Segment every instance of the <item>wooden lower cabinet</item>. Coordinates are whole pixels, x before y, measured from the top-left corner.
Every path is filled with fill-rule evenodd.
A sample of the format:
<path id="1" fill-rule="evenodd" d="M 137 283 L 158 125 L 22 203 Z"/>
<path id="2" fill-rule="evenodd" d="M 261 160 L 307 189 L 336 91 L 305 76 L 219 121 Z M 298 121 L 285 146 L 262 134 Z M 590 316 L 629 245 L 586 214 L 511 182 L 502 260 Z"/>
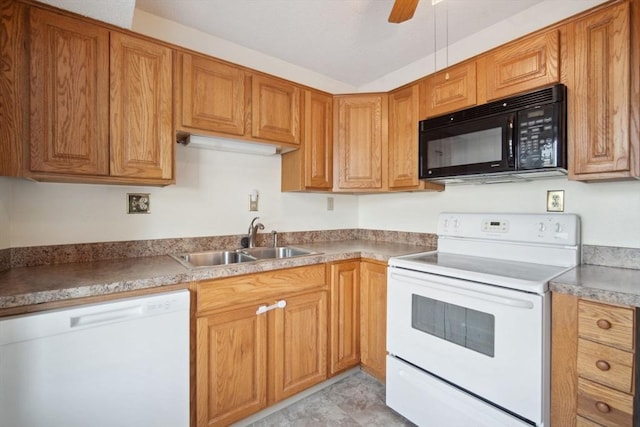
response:
<path id="1" fill-rule="evenodd" d="M 360 353 L 362 369 L 384 382 L 386 377 L 386 340 L 387 300 L 387 263 L 363 261 L 361 265 L 361 287 L 360 302 L 361 324 Z"/>
<path id="2" fill-rule="evenodd" d="M 330 353 L 329 372 L 331 376 L 360 364 L 360 260 L 328 264 L 328 274 L 330 278 L 331 303 L 330 308 Z"/>
<path id="3" fill-rule="evenodd" d="M 226 426 L 327 379 L 327 307 L 328 293 L 325 283 L 325 265 L 313 265 L 196 283 L 195 358 L 195 381 L 196 423 L 197 427 L 212 426 Z M 283 300 L 280 307 L 269 307 Z"/>
<path id="4" fill-rule="evenodd" d="M 582 299 L 574 296 L 553 293 L 552 299 L 552 357 L 551 426 L 633 426 L 639 424 L 636 391 L 636 377 L 635 370 L 638 360 L 635 344 L 637 340 L 636 308 L 609 304 Z"/>
<path id="5" fill-rule="evenodd" d="M 286 298 L 287 306 L 281 310 L 274 310 L 273 314 L 269 316 L 269 331 L 270 335 L 269 346 L 269 402 L 273 403 L 282 400 L 323 381 L 327 378 L 327 291 L 319 291 Z"/>
<path id="6" fill-rule="evenodd" d="M 267 404 L 266 374 L 267 370 L 267 316 L 257 316 L 255 305 L 220 313 L 216 312 L 206 316 L 198 317 L 196 323 L 196 357 L 197 375 L 196 384 L 197 426 L 224 426 L 265 408 Z"/>

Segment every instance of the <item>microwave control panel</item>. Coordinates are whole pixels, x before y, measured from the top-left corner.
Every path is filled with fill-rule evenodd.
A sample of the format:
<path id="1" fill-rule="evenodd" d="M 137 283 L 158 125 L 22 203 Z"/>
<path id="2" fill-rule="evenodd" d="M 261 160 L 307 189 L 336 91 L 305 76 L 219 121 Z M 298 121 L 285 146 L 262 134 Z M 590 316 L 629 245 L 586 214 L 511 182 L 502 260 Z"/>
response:
<path id="1" fill-rule="evenodd" d="M 518 112 L 517 146 L 518 152 L 518 169 L 534 169 L 559 166 L 558 151 L 558 130 L 555 124 L 557 113 L 554 103 L 534 108 L 525 110 Z"/>

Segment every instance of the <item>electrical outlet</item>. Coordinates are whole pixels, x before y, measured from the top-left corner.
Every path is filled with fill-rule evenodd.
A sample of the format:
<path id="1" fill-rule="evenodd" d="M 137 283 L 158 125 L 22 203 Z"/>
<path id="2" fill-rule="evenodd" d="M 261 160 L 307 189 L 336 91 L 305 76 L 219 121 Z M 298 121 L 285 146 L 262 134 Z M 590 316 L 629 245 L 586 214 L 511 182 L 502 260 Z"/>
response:
<path id="1" fill-rule="evenodd" d="M 137 214 L 141 213 L 146 214 L 150 213 L 150 193 L 128 193 L 127 196 L 128 203 L 127 204 L 127 212 L 130 214 Z"/>
<path id="2" fill-rule="evenodd" d="M 548 190 L 547 193 L 547 212 L 564 212 L 564 190 Z"/>
<path id="3" fill-rule="evenodd" d="M 332 197 L 327 197 L 327 211 L 333 211 L 334 209 L 334 198 Z"/>

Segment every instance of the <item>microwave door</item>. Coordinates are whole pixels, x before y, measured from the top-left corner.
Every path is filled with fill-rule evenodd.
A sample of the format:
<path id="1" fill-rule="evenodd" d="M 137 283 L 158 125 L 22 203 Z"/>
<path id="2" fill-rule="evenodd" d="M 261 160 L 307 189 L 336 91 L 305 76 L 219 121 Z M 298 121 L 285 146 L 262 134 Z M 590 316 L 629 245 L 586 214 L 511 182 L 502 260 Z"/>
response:
<path id="1" fill-rule="evenodd" d="M 508 114 L 461 123 L 454 124 L 434 129 L 424 129 L 420 134 L 419 150 L 420 154 L 420 179 L 422 179 L 510 171 L 516 166 L 514 161 L 513 132 L 514 114 Z"/>

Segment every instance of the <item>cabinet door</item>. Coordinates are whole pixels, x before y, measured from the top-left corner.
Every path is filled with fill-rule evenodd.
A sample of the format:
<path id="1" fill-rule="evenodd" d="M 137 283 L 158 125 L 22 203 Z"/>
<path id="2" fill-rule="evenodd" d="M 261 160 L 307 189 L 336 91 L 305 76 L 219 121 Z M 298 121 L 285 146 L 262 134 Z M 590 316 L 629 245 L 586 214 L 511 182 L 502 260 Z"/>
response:
<path id="1" fill-rule="evenodd" d="M 558 29 L 547 32 L 510 43 L 494 50 L 485 57 L 486 65 L 486 94 L 487 100 L 493 100 L 559 82 L 560 76 L 559 56 L 560 52 L 560 38 Z"/>
<path id="2" fill-rule="evenodd" d="M 300 143 L 300 88 L 285 81 L 255 74 L 252 78 L 252 136 L 256 138 L 298 144 Z"/>
<path id="3" fill-rule="evenodd" d="M 386 376 L 386 337 L 387 277 L 386 265 L 367 262 L 361 262 L 361 362 L 365 370 L 383 382 Z"/>
<path id="4" fill-rule="evenodd" d="M 196 407 L 197 426 L 226 426 L 266 407 L 267 401 L 266 391 L 267 349 L 267 315 L 256 315 L 257 305 L 224 312 L 216 312 L 210 315 L 196 318 Z"/>
<path id="5" fill-rule="evenodd" d="M 387 138 L 387 94 L 371 94 L 336 97 L 334 111 L 336 126 L 336 136 L 335 140 L 337 149 L 336 163 L 337 167 L 337 184 L 334 189 L 341 190 L 383 190 L 386 186 L 387 161 L 388 157 Z"/>
<path id="6" fill-rule="evenodd" d="M 304 142 L 305 186 L 308 188 L 331 189 L 332 185 L 333 155 L 333 134 L 332 97 L 309 90 L 305 98 L 305 127 Z"/>
<path id="7" fill-rule="evenodd" d="M 631 156 L 638 156 L 631 151 L 630 137 L 637 141 L 637 136 L 630 135 L 630 14 L 628 1 L 586 16 L 574 23 L 573 37 L 574 79 L 569 84 L 569 156 L 573 166 L 569 171 L 572 178 L 580 180 L 602 179 L 630 176 Z"/>
<path id="8" fill-rule="evenodd" d="M 334 375 L 349 368 L 356 366 L 360 363 L 360 261 L 329 264 L 331 281 L 330 290 L 331 294 L 330 313 L 330 375 Z"/>
<path id="9" fill-rule="evenodd" d="M 180 91 L 178 95 L 181 105 L 177 108 L 179 116 L 178 124 L 182 128 L 194 129 L 215 132 L 219 132 L 243 136 L 245 123 L 245 77 L 242 69 L 211 59 L 185 53 L 181 53 L 180 58 Z"/>
<path id="10" fill-rule="evenodd" d="M 285 298 L 286 307 L 282 309 L 275 309 L 269 313 L 270 328 L 269 357 L 269 403 L 278 402 L 299 392 L 323 381 L 327 378 L 327 291 L 319 291 Z"/>
<path id="11" fill-rule="evenodd" d="M 454 66 L 438 72 L 431 76 L 426 80 L 427 86 L 427 112 L 428 116 L 436 116 L 461 109 L 467 107 L 476 105 L 476 62 L 469 62 Z"/>
<path id="12" fill-rule="evenodd" d="M 333 97 L 315 91 L 307 90 L 305 94 L 304 113 L 304 130 L 302 142 L 299 150 L 291 151 L 282 155 L 282 191 L 325 190 L 331 190 L 333 182 Z"/>
<path id="13" fill-rule="evenodd" d="M 172 71 L 173 65 L 172 50 L 164 46 L 151 42 L 119 33 L 113 31 L 111 35 L 110 88 L 111 95 L 110 112 L 111 119 L 110 154 L 111 176 L 160 179 L 169 180 L 173 178 L 173 158 L 175 139 L 173 128 L 172 91 Z"/>
<path id="14" fill-rule="evenodd" d="M 390 93 L 389 98 L 389 188 L 417 187 L 420 182 L 418 178 L 418 133 L 419 111 L 419 86 L 416 84 Z"/>
<path id="15" fill-rule="evenodd" d="M 89 175 L 109 175 L 108 133 L 109 99 L 109 31 L 96 25 L 31 7 L 30 12 L 30 71 L 31 105 L 30 170 L 37 172 L 46 172 Z"/>

